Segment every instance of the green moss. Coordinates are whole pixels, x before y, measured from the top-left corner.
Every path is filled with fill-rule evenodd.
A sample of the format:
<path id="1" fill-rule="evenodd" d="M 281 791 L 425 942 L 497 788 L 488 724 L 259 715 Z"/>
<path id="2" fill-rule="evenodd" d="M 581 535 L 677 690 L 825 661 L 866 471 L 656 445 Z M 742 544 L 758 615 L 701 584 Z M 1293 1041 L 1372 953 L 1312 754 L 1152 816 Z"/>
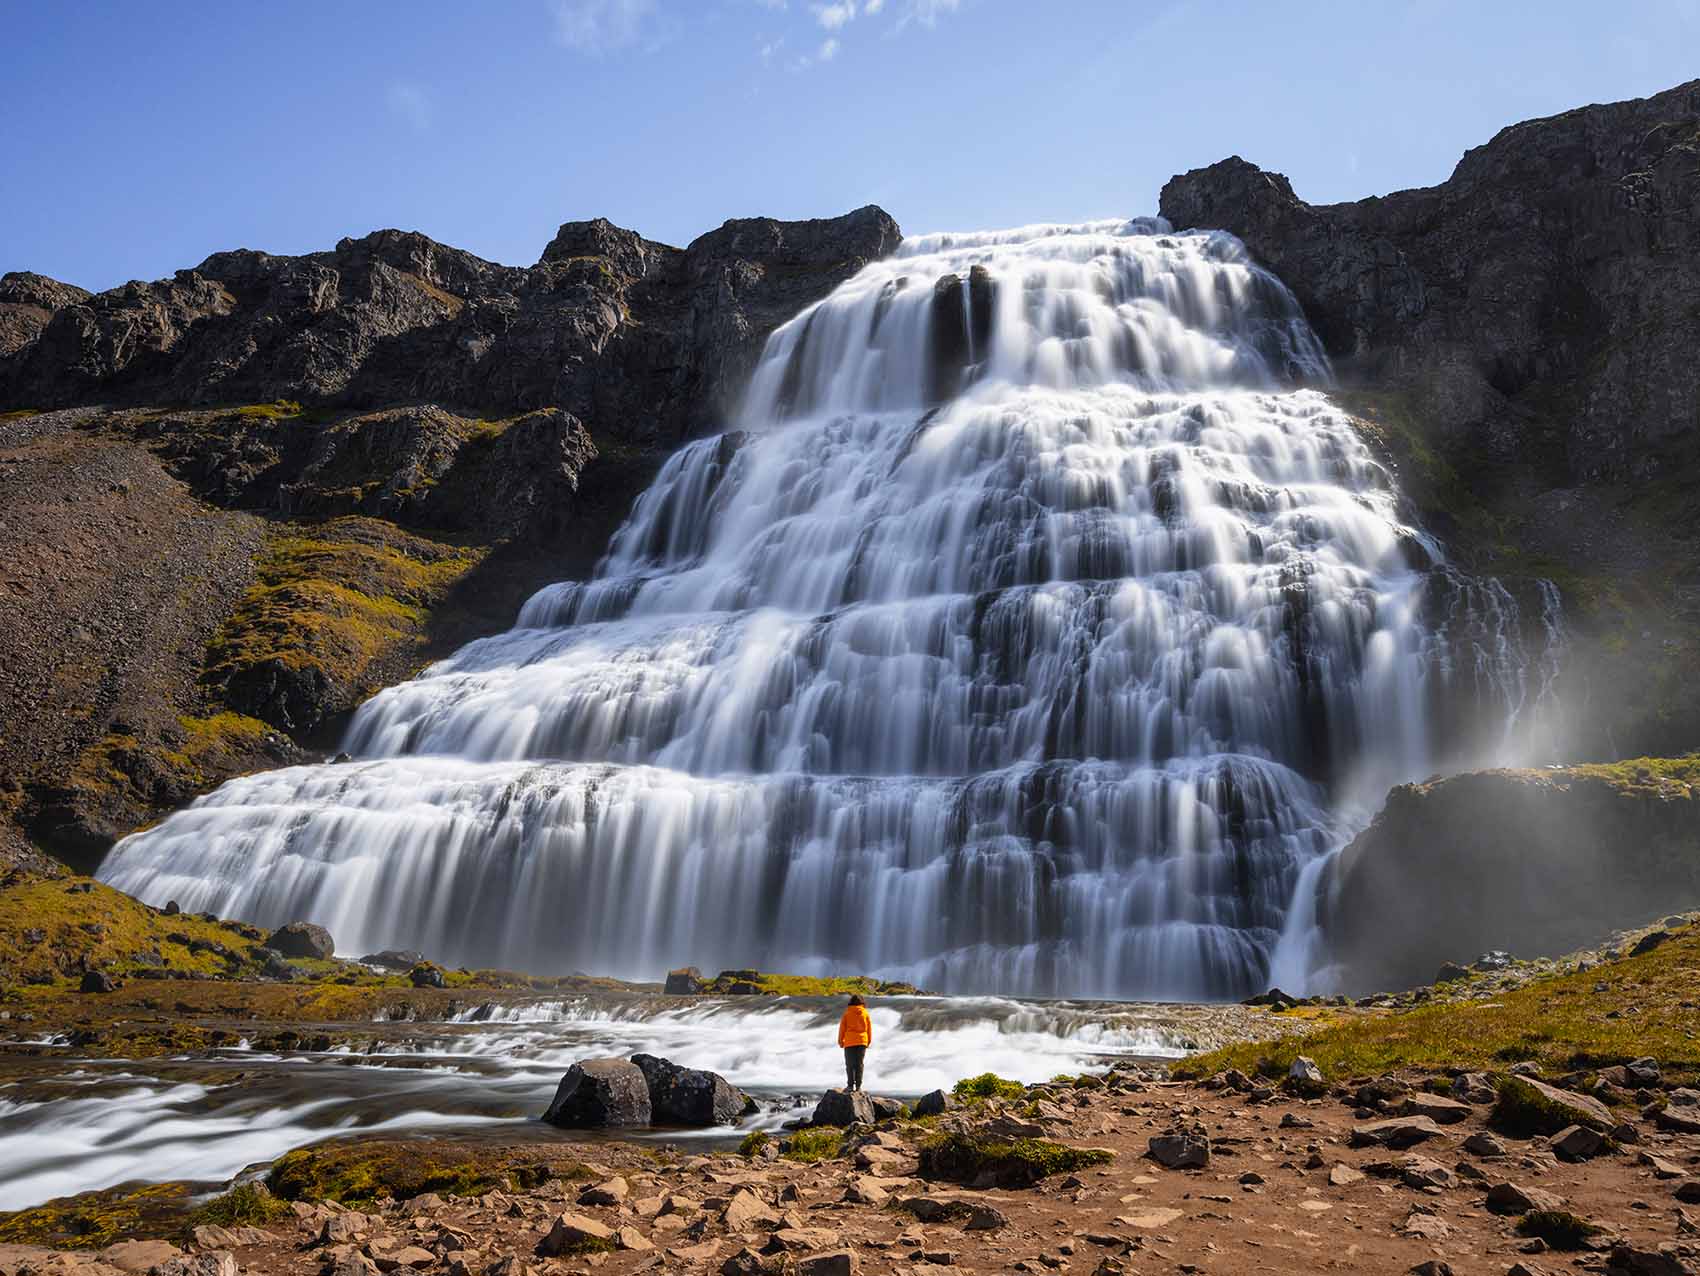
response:
<path id="1" fill-rule="evenodd" d="M 1567 1211 L 1555 1210 L 1539 1210 L 1526 1213 L 1517 1224 L 1517 1233 L 1527 1237 L 1538 1237 L 1553 1249 L 1567 1251 L 1582 1250 L 1590 1238 L 1601 1234 L 1602 1229 Z"/>
<path id="2" fill-rule="evenodd" d="M 464 1149 L 436 1150 L 423 1143 L 360 1143 L 331 1143 L 290 1152 L 275 1163 L 266 1180 L 272 1192 L 285 1200 L 332 1201 L 351 1206 L 367 1205 L 383 1199 L 407 1199 L 427 1193 L 476 1197 L 507 1184 L 506 1176 L 499 1167 L 464 1159 Z"/>
<path id="3" fill-rule="evenodd" d="M 1030 1186 L 1052 1175 L 1108 1163 L 1115 1157 L 1108 1149 L 1072 1147 L 1045 1139 L 1022 1139 L 1007 1141 L 960 1133 L 949 1133 L 931 1139 L 921 1147 L 920 1168 L 923 1177 L 971 1184 L 989 1177 L 1001 1187 L 1015 1188 Z"/>
<path id="4" fill-rule="evenodd" d="M 989 1072 L 960 1080 L 953 1086 L 952 1093 L 959 1101 L 970 1102 L 998 1098 L 1009 1100 L 1018 1100 L 1025 1096 L 1026 1088 L 1021 1083 L 1005 1079 L 994 1073 Z"/>
<path id="5" fill-rule="evenodd" d="M 298 401 L 278 400 L 271 403 L 240 406 L 234 409 L 234 415 L 245 418 L 275 420 L 300 417 L 303 413 L 302 405 Z"/>
<path id="6" fill-rule="evenodd" d="M 815 977 L 745 970 L 731 970 L 722 972 L 703 986 L 702 993 L 713 995 L 753 994 L 783 996 L 913 995 L 920 991 L 912 984 L 881 980 L 865 976 Z"/>
<path id="7" fill-rule="evenodd" d="M 229 1227 L 249 1225 L 262 1226 L 290 1215 L 290 1208 L 260 1183 L 244 1183 L 234 1187 L 229 1191 L 208 1201 L 191 1215 L 188 1224 L 189 1228 L 206 1225 Z"/>
<path id="8" fill-rule="evenodd" d="M 1577 1122 L 1576 1109 L 1551 1099 L 1518 1075 L 1506 1075 L 1495 1078 L 1497 1098 L 1490 1116 L 1490 1124 L 1496 1129 L 1513 1137 L 1524 1138 L 1553 1135 Z"/>
<path id="9" fill-rule="evenodd" d="M 27 408 L 0 411 L 0 423 L 9 422 L 28 418 L 40 413 L 41 409 Z"/>
<path id="10" fill-rule="evenodd" d="M 798 1162 L 809 1163 L 834 1158 L 842 1154 L 844 1140 L 843 1131 L 829 1127 L 799 1130 L 781 1144 L 781 1156 L 785 1159 Z"/>
<path id="11" fill-rule="evenodd" d="M 752 1158 L 764 1151 L 771 1141 L 770 1135 L 764 1131 L 757 1130 L 749 1132 L 741 1141 L 737 1150 L 739 1155 L 748 1158 Z"/>
<path id="12" fill-rule="evenodd" d="M 1537 981 L 1484 998 L 1434 1003 L 1410 1010 L 1344 1013 L 1306 1036 L 1237 1044 L 1187 1059 L 1173 1069 L 1179 1077 L 1202 1077 L 1234 1067 L 1252 1073 L 1263 1059 L 1284 1072 L 1300 1053 L 1310 1056 L 1328 1076 L 1373 1076 L 1404 1067 L 1494 1069 L 1512 1061 L 1531 1060 L 1556 1073 L 1623 1063 L 1648 1054 L 1658 1057 L 1669 1076 L 1692 1079 L 1700 1076 L 1700 1042 L 1693 1037 L 1693 1010 L 1682 1007 L 1700 983 L 1700 927 L 1691 927 L 1651 952 L 1598 968 Z"/>
<path id="13" fill-rule="evenodd" d="M 0 1243 L 37 1245 L 63 1249 L 98 1249 L 122 1240 L 166 1237 L 178 1233 L 189 1192 L 186 1183 L 171 1182 L 134 1189 L 121 1188 L 81 1194 L 44 1203 L 39 1206 L 0 1215 Z"/>

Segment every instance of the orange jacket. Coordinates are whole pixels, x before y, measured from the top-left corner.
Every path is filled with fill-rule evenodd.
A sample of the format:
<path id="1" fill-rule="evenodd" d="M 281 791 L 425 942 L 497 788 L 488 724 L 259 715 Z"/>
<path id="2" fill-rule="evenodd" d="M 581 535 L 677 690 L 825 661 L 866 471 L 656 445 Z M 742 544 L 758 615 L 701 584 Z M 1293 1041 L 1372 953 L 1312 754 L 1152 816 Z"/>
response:
<path id="1" fill-rule="evenodd" d="M 838 1033 L 838 1043 L 841 1048 L 870 1045 L 872 1036 L 871 1020 L 865 1006 L 851 1005 L 846 1007 L 840 1022 Z"/>

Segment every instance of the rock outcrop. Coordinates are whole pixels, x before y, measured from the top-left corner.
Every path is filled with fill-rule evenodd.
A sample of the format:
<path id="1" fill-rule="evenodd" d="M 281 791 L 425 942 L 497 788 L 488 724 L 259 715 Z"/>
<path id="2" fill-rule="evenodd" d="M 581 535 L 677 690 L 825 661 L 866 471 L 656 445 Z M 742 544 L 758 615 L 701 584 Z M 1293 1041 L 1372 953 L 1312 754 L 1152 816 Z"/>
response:
<path id="1" fill-rule="evenodd" d="M 500 266 L 410 232 L 386 230 L 339 242 L 332 251 L 293 257 L 246 250 L 217 253 L 166 281 L 136 282 L 91 297 L 37 276 L 7 275 L 0 299 L 7 307 L 0 370 L 0 404 L 43 407 L 93 402 L 205 404 L 284 400 L 346 408 L 423 401 L 515 413 L 552 406 L 626 439 L 673 441 L 717 424 L 738 393 L 768 331 L 867 262 L 896 247 L 900 231 L 885 212 L 870 206 L 841 217 L 810 221 L 734 220 L 678 250 L 600 220 L 564 224 L 532 268 Z M 29 340 L 43 303 L 58 303 Z"/>
<path id="2" fill-rule="evenodd" d="M 1583 108 L 1510 126 L 1464 156 L 1448 182 L 1338 205 L 1312 206 L 1299 198 L 1286 178 L 1234 157 L 1174 178 L 1161 191 L 1160 212 L 1177 226 L 1229 229 L 1292 289 L 1344 373 L 1352 380 L 1410 389 L 1443 431 L 1473 433 L 1488 452 L 1526 461 L 1531 429 L 1557 393 L 1576 408 L 1561 439 L 1566 468 L 1577 478 L 1648 476 L 1660 467 L 1659 448 L 1694 434 L 1700 409 L 1700 228 L 1700 91 L 1700 79 L 1646 99 Z"/>
<path id="3" fill-rule="evenodd" d="M 632 1056 L 631 1060 L 643 1074 L 649 1091 L 652 1119 L 655 1123 L 693 1127 L 734 1124 L 752 1107 L 746 1096 L 718 1073 L 683 1067 L 663 1058 L 641 1053 Z"/>
<path id="4" fill-rule="evenodd" d="M 1551 636 L 1553 585 L 1561 591 L 1567 648 L 1555 683 L 1550 669 L 1542 677 L 1558 701 L 1587 709 L 1531 728 L 1531 739 L 1553 759 L 1672 755 L 1700 745 L 1700 559 L 1700 289 L 1700 80 L 1641 100 L 1591 106 L 1510 126 L 1465 156 L 1444 184 L 1341 204 L 1309 205 L 1284 177 L 1236 157 L 1177 176 L 1161 191 L 1160 210 L 1175 226 L 1228 229 L 1293 290 L 1335 361 L 1339 398 L 1394 469 L 1426 528 L 1442 536 L 1449 558 L 1503 582 L 1521 610 L 1521 638 L 1536 650 Z"/>
<path id="5" fill-rule="evenodd" d="M 307 958 L 326 960 L 334 956 L 335 947 L 333 938 L 328 930 L 317 924 L 306 922 L 293 922 L 274 930 L 265 941 L 264 947 L 274 951 L 284 957 Z"/>
<path id="6" fill-rule="evenodd" d="M 554 1098 L 541 1120 L 565 1128 L 594 1128 L 644 1126 L 650 1124 L 652 1112 L 647 1084 L 643 1073 L 632 1061 L 616 1058 L 593 1058 L 575 1063 L 562 1078 Z"/>
<path id="7" fill-rule="evenodd" d="M 609 537 L 680 437 L 722 427 L 768 332 L 899 241 L 896 223 L 875 207 L 821 221 L 736 220 L 678 250 L 599 221 L 565 224 L 533 268 L 501 267 L 413 234 L 385 230 L 303 258 L 226 252 L 172 278 L 93 294 L 34 274 L 0 279 L 0 701 L 0 860 L 33 863 L 32 841 L 89 870 L 116 838 L 241 772 L 306 760 L 306 749 L 332 749 L 349 714 L 368 696 L 473 637 L 505 628 L 536 587 L 591 572 Z"/>
<path id="8" fill-rule="evenodd" d="M 1361 993 L 1425 983 L 1444 960 L 1502 948 L 1522 957 L 1550 956 L 1584 947 L 1612 928 L 1633 926 L 1700 902 L 1700 761 L 1640 762 L 1607 767 L 1479 772 L 1392 790 L 1380 815 L 1342 853 L 1322 887 L 1323 925 L 1348 991 Z"/>

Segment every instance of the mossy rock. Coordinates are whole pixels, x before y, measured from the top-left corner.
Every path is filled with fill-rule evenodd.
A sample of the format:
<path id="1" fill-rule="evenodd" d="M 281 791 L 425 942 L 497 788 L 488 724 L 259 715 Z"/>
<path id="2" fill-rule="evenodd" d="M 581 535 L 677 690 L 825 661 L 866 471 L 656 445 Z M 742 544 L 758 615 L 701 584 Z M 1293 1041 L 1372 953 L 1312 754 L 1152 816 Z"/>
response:
<path id="1" fill-rule="evenodd" d="M 738 1154 L 746 1158 L 753 1158 L 763 1153 L 772 1141 L 771 1137 L 766 1131 L 756 1130 L 749 1133 L 741 1140 L 737 1150 Z"/>
<path id="2" fill-rule="evenodd" d="M 1021 1083 L 1003 1078 L 992 1072 L 987 1072 L 973 1077 L 965 1078 L 956 1082 L 952 1089 L 954 1097 L 963 1102 L 982 1101 L 995 1098 L 1013 1101 L 1023 1098 L 1027 1088 Z"/>
<path id="3" fill-rule="evenodd" d="M 1539 1210 L 1526 1213 L 1517 1224 L 1517 1233 L 1526 1237 L 1538 1237 L 1552 1249 L 1564 1251 L 1573 1251 L 1585 1248 L 1589 1240 L 1601 1234 L 1603 1229 L 1567 1211 L 1557 1210 Z"/>
<path id="4" fill-rule="evenodd" d="M 973 1184 L 988 1180 L 1003 1188 L 1026 1188 L 1052 1175 L 1109 1163 L 1115 1154 L 1107 1149 L 1074 1147 L 1044 1139 L 1004 1140 L 956 1132 L 933 1138 L 921 1147 L 920 1172 L 926 1178 Z"/>
<path id="5" fill-rule="evenodd" d="M 1582 1096 L 1572 1096 L 1554 1088 L 1517 1075 L 1503 1075 L 1495 1079 L 1497 1099 L 1490 1115 L 1490 1124 L 1496 1129 L 1513 1137 L 1526 1138 L 1555 1135 L 1573 1124 L 1602 1130 L 1611 1128 L 1609 1117 L 1602 1119 L 1603 1106 Z"/>
<path id="6" fill-rule="evenodd" d="M 782 1143 L 780 1155 L 785 1159 L 805 1163 L 811 1163 L 833 1158 L 842 1154 L 844 1139 L 842 1130 L 830 1127 L 800 1130 Z"/>
<path id="7" fill-rule="evenodd" d="M 32 1245 L 63 1249 L 99 1249 L 121 1240 L 167 1238 L 179 1235 L 191 1195 L 188 1185 L 179 1181 L 134 1188 L 117 1188 L 57 1199 L 24 1210 L 0 1214 L 0 1243 Z"/>
<path id="8" fill-rule="evenodd" d="M 404 1200 L 428 1193 L 450 1196 L 480 1196 L 493 1190 L 531 1187 L 554 1178 L 580 1178 L 588 1173 L 578 1161 L 528 1157 L 522 1150 L 458 1146 L 411 1140 L 335 1142 L 289 1152 L 273 1165 L 266 1182 L 272 1193 L 285 1200 L 332 1201 L 357 1208 L 387 1199 Z"/>

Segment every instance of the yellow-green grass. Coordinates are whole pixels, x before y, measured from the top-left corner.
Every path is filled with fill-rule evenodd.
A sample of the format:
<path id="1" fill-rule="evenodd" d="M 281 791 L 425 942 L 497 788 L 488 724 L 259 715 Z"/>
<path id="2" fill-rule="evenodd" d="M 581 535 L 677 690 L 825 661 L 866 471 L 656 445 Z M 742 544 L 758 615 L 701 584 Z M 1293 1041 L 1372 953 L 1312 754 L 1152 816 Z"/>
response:
<path id="1" fill-rule="evenodd" d="M 1344 1017 L 1300 1038 L 1236 1044 L 1186 1060 L 1174 1069 L 1179 1076 L 1202 1077 L 1227 1068 L 1284 1074 L 1299 1053 L 1313 1058 L 1330 1081 L 1377 1075 L 1398 1069 L 1499 1068 L 1526 1059 L 1547 1070 L 1562 1072 L 1608 1066 L 1648 1055 L 1658 1058 L 1667 1076 L 1689 1080 L 1700 1076 L 1700 927 L 1690 926 L 1650 952 L 1583 971 L 1545 979 L 1490 996 L 1421 1006 L 1409 1010 Z"/>
<path id="2" fill-rule="evenodd" d="M 0 1244 L 36 1245 L 64 1249 L 98 1249 L 122 1240 L 166 1237 L 179 1233 L 190 1196 L 190 1186 L 179 1181 L 138 1187 L 110 1189 L 61 1198 L 22 1210 L 0 1214 Z"/>
<path id="3" fill-rule="evenodd" d="M 402 1200 L 429 1193 L 475 1197 L 497 1189 L 528 1189 L 553 1179 L 586 1179 L 595 1175 L 580 1162 L 548 1147 L 528 1146 L 463 1145 L 419 1140 L 331 1142 L 289 1152 L 273 1165 L 266 1180 L 271 1192 L 283 1200 L 332 1201 L 356 1207 L 387 1199 Z"/>
<path id="4" fill-rule="evenodd" d="M 727 993 L 734 984 L 747 983 L 756 986 L 762 995 L 793 996 L 906 995 L 917 992 L 914 986 L 900 982 L 884 981 L 865 976 L 817 977 L 765 972 L 739 972 L 726 971 L 706 983 L 705 991 L 712 993 Z"/>

